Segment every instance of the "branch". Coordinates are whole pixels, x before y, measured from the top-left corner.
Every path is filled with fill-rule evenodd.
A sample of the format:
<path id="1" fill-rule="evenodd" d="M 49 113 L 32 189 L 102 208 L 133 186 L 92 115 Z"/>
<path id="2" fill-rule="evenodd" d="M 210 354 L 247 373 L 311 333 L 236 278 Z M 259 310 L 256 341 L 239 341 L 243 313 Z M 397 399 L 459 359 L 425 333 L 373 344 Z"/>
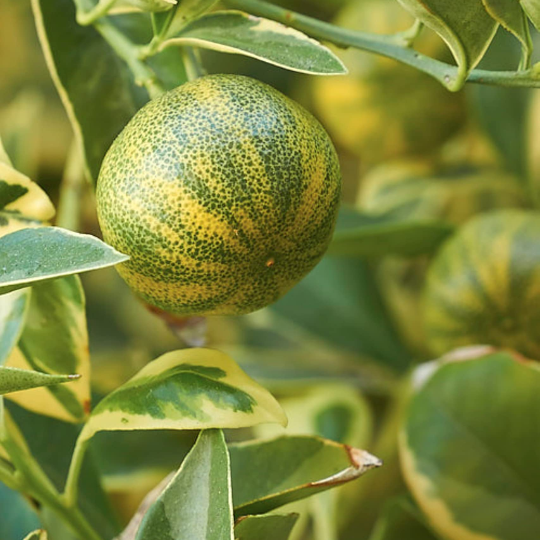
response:
<path id="1" fill-rule="evenodd" d="M 439 61 L 398 44 L 395 36 L 386 36 L 350 30 L 303 15 L 288 10 L 261 0 L 225 0 L 226 4 L 233 8 L 240 9 L 249 13 L 277 21 L 301 31 L 319 40 L 330 42 L 342 48 L 352 47 L 391 58 L 415 68 L 433 77 L 451 91 L 458 91 L 464 85 L 459 76 L 459 69 L 455 66 Z M 509 71 L 472 70 L 464 82 L 514 87 L 533 87 L 540 88 L 540 68 L 533 68 L 516 72 Z"/>

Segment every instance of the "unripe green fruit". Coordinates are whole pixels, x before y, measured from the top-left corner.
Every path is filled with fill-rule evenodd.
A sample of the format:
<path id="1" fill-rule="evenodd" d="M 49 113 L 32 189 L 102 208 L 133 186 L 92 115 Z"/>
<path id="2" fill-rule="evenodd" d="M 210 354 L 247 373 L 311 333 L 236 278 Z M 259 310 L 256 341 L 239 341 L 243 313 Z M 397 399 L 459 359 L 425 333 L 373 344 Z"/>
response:
<path id="1" fill-rule="evenodd" d="M 99 178 L 97 192 L 98 216 L 105 240 L 132 258 L 119 267 L 119 272 L 134 292 L 148 303 L 173 314 L 184 315 L 240 314 L 259 309 L 277 300 L 316 265 L 326 250 L 332 235 L 340 198 L 341 179 L 337 155 L 327 134 L 313 116 L 296 103 L 265 84 L 249 78 L 235 75 L 213 75 L 188 83 L 149 103 L 137 113 L 113 144 L 105 158 Z"/>

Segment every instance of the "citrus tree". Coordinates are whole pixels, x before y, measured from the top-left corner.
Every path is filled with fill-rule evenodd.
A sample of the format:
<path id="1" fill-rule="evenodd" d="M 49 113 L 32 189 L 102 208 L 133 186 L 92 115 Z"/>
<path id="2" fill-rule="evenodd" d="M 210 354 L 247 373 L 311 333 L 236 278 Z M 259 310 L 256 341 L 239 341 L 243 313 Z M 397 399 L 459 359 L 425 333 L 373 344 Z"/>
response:
<path id="1" fill-rule="evenodd" d="M 6 75 L 0 83 L 0 361 L 0 540 L 536 540 L 540 533 L 540 273 L 539 156 L 535 145 L 540 125 L 540 70 L 534 56 L 540 22 L 538 0 L 130 0 L 1 0 L 0 44 L 11 48 L 0 61 Z"/>

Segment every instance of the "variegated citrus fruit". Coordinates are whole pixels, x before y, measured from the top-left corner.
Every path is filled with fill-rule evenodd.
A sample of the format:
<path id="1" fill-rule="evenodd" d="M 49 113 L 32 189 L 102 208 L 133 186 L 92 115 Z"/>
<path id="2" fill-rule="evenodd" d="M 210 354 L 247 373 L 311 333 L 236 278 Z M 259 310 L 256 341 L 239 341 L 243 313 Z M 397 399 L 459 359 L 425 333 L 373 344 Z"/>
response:
<path id="1" fill-rule="evenodd" d="M 243 314 L 262 308 L 278 299 L 316 265 L 327 249 L 334 227 L 340 196 L 341 178 L 337 156 L 328 135 L 313 116 L 297 104 L 266 84 L 239 75 L 212 75 L 193 81 L 167 93 L 143 107 L 115 140 L 104 160 L 97 187 L 98 216 L 105 240 L 132 258 L 118 267 L 120 274 L 136 294 L 148 303 L 170 313 L 186 315 Z"/>

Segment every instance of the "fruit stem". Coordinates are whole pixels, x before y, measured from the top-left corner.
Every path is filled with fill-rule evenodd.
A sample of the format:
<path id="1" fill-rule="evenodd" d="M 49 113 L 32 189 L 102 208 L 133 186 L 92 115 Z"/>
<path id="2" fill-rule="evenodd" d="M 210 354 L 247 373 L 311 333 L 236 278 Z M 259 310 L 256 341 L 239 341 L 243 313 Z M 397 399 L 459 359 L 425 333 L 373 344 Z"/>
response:
<path id="1" fill-rule="evenodd" d="M 540 87 L 540 69 L 533 68 L 520 71 L 494 71 L 474 69 L 467 76 L 455 66 L 445 63 L 422 54 L 413 49 L 396 44 L 395 36 L 386 36 L 350 30 L 303 15 L 266 2 L 262 0 L 225 0 L 225 4 L 230 7 L 242 10 L 254 15 L 268 18 L 274 20 L 303 32 L 316 39 L 329 42 L 343 48 L 352 47 L 391 58 L 413 67 L 433 77 L 451 91 L 459 91 L 466 82 L 482 84 L 515 87 Z"/>

